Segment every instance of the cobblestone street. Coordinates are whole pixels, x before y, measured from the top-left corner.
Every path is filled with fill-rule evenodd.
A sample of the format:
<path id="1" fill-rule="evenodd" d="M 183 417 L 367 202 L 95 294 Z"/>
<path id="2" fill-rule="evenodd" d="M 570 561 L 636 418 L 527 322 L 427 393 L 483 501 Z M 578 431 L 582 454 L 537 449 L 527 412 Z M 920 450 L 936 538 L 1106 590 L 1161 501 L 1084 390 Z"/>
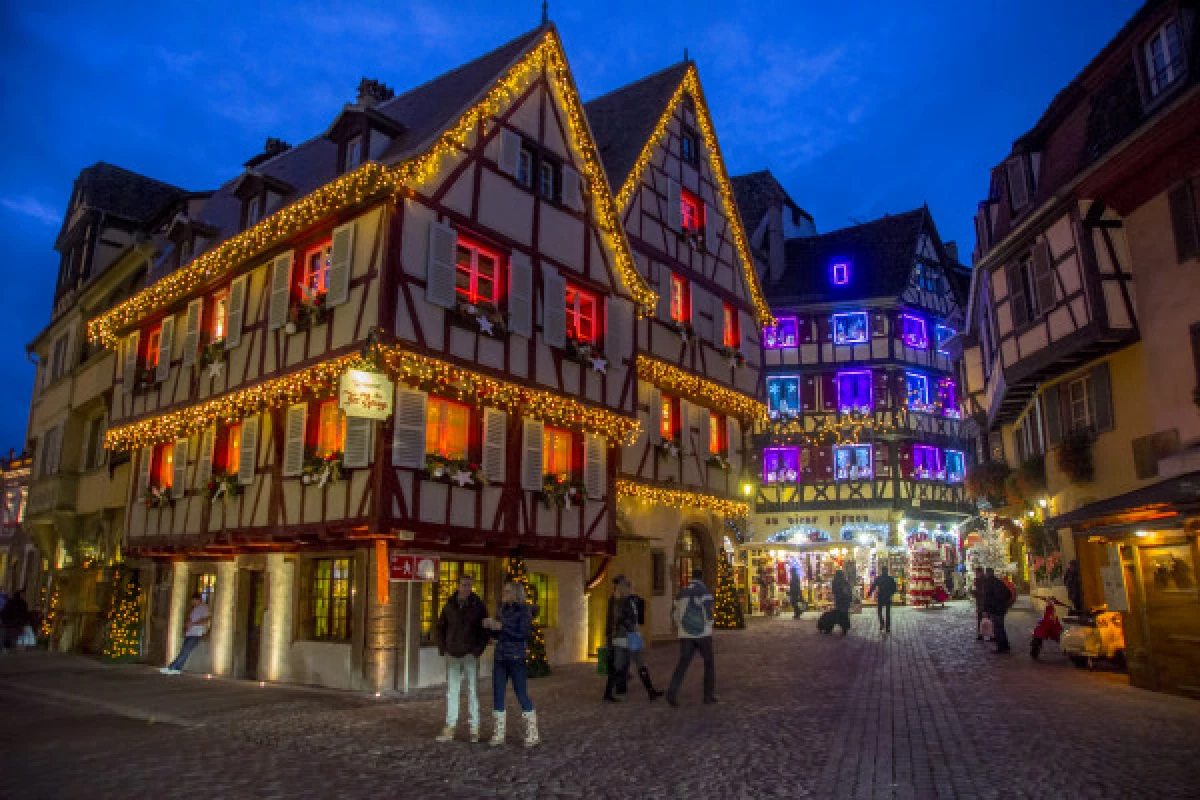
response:
<path id="1" fill-rule="evenodd" d="M 530 686 L 542 723 L 543 745 L 528 752 L 515 744 L 520 717 L 510 708 L 510 741 L 507 747 L 435 743 L 444 707 L 436 692 L 402 700 L 199 678 L 165 678 L 145 667 L 105 667 L 86 660 L 27 654 L 1 658 L 0 797 L 269 797 L 1004 797 L 1194 797 L 1200 781 L 1200 702 L 1130 688 L 1123 675 L 1074 669 L 1051 644 L 1041 663 L 1030 661 L 1025 644 L 1034 618 L 1027 609 L 1010 615 L 1014 654 L 999 657 L 972 636 L 973 611 L 960 603 L 943 610 L 897 610 L 891 637 L 880 637 L 872 612 L 855 617 L 849 637 L 816 635 L 813 617 L 752 620 L 749 630 L 717 635 L 718 705 L 700 704 L 700 662 L 694 663 L 678 710 L 634 692 L 618 707 L 599 703 L 603 680 L 587 664 L 562 669 Z M 657 683 L 666 683 L 676 650 L 672 646 L 653 649 L 650 664 Z M 490 691 L 480 700 L 487 715 Z"/>

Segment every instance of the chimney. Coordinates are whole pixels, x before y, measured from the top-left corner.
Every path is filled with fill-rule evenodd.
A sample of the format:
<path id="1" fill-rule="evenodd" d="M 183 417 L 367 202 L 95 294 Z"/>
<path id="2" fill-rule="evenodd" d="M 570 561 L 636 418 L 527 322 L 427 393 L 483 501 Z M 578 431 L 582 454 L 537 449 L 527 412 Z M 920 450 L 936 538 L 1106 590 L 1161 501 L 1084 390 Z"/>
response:
<path id="1" fill-rule="evenodd" d="M 954 263 L 960 263 L 959 258 L 959 250 L 956 241 L 951 240 L 943 243 L 948 256 L 949 256 Z"/>
<path id="2" fill-rule="evenodd" d="M 255 167 L 279 154 L 291 149 L 291 145 L 278 138 L 272 137 L 268 137 L 264 146 L 263 151 L 245 162 L 243 166 L 249 169 Z"/>
<path id="3" fill-rule="evenodd" d="M 359 84 L 356 104 L 362 108 L 368 108 L 391 99 L 395 96 L 394 91 L 381 82 L 374 79 L 370 79 L 363 77 Z"/>
<path id="4" fill-rule="evenodd" d="M 768 262 L 768 271 L 769 281 L 773 283 L 781 280 L 786 266 L 785 253 L 785 239 L 783 221 L 783 206 L 777 202 L 768 207 L 767 217 L 766 246 Z"/>

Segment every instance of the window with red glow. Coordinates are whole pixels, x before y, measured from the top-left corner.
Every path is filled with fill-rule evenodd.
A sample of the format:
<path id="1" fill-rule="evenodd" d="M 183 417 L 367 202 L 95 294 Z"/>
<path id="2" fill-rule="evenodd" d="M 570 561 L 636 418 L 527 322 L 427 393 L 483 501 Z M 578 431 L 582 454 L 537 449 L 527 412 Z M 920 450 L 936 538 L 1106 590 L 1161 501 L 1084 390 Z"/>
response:
<path id="1" fill-rule="evenodd" d="M 713 454 L 728 454 L 728 434 L 725 416 L 714 412 L 710 412 L 710 435 L 709 452 Z"/>
<path id="2" fill-rule="evenodd" d="M 567 334 L 580 342 L 594 342 L 598 337 L 599 328 L 597 311 L 598 303 L 595 295 L 568 284 L 566 288 L 566 312 Z"/>
<path id="3" fill-rule="evenodd" d="M 466 241 L 460 236 L 457 245 L 456 259 L 457 269 L 457 291 L 461 299 L 473 304 L 481 302 L 495 304 L 497 300 L 498 270 L 499 258 L 497 254 L 472 242 Z"/>
<path id="4" fill-rule="evenodd" d="M 684 188 L 681 192 L 681 217 L 684 230 L 691 233 L 699 233 L 704 226 L 704 206 L 694 194 Z"/>
<path id="5" fill-rule="evenodd" d="M 239 469 L 242 423 L 236 423 L 226 427 L 225 432 L 223 454 L 218 453 L 217 465 L 228 474 L 236 473 Z"/>
<path id="6" fill-rule="evenodd" d="M 679 399 L 663 396 L 661 403 L 661 414 L 660 429 L 663 440 L 675 439 L 679 432 L 679 422 L 680 408 Z"/>
<path id="7" fill-rule="evenodd" d="M 174 473 L 173 469 L 174 447 L 171 443 L 157 445 L 154 459 L 155 471 L 155 481 L 160 488 L 167 488 L 172 486 Z"/>
<path id="8" fill-rule="evenodd" d="M 691 319 L 690 298 L 690 285 L 686 278 L 672 272 L 671 281 L 670 314 L 672 320 L 685 323 L 689 323 Z"/>
<path id="9" fill-rule="evenodd" d="M 573 437 L 570 431 L 546 427 L 543 434 L 543 473 L 556 475 L 562 478 L 568 478 L 572 473 Z"/>
<path id="10" fill-rule="evenodd" d="M 467 405 L 437 397 L 429 396 L 427 402 L 426 451 L 427 455 L 437 455 L 448 459 L 463 460 L 467 458 L 470 426 L 470 410 Z"/>
<path id="11" fill-rule="evenodd" d="M 228 298 L 228 291 L 224 290 L 213 296 L 212 315 L 210 331 L 211 341 L 219 341 L 224 339 L 227 328 Z"/>
<path id="12" fill-rule="evenodd" d="M 736 348 L 740 346 L 741 339 L 740 335 L 738 315 L 737 310 L 729 304 L 722 302 L 723 314 L 723 319 L 722 326 L 724 347 Z"/>
<path id="13" fill-rule="evenodd" d="M 158 365 L 161 334 L 161 324 L 151 330 L 145 341 L 145 349 L 143 357 L 143 364 L 148 368 L 154 368 Z"/>
<path id="14" fill-rule="evenodd" d="M 318 404 L 308 420 L 308 441 L 314 449 L 316 457 L 323 458 L 333 454 L 342 452 L 344 446 L 345 426 L 345 418 L 335 399 L 329 399 Z"/>
<path id="15" fill-rule="evenodd" d="M 328 289 L 329 273 L 331 261 L 331 241 L 328 240 L 305 251 L 302 265 L 300 286 L 314 297 L 325 294 Z"/>

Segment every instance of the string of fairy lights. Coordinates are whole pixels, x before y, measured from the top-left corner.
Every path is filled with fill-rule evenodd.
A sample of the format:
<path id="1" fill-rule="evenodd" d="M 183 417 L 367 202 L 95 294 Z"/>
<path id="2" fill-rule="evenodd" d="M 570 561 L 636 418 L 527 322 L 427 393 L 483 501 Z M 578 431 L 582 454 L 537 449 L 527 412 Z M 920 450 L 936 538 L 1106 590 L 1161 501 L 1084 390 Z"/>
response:
<path id="1" fill-rule="evenodd" d="M 728 388 L 655 358 L 639 354 L 636 362 L 638 378 L 649 382 L 670 393 L 681 395 L 726 415 L 751 420 L 762 420 L 767 418 L 767 405 L 745 394 Z"/>
<path id="2" fill-rule="evenodd" d="M 702 492 L 655 486 L 626 479 L 618 479 L 615 486 L 617 499 L 635 499 L 658 505 L 681 509 L 698 509 L 705 510 L 728 517 L 746 517 L 750 511 L 748 503 L 729 499 Z"/>

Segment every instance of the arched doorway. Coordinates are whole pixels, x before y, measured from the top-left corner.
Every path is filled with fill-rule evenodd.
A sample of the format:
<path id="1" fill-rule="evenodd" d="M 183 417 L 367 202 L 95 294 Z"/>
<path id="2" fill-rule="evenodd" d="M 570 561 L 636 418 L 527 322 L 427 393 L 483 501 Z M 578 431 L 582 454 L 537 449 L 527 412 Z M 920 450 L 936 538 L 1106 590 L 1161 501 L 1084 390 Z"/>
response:
<path id="1" fill-rule="evenodd" d="M 701 528 L 693 527 L 685 527 L 680 533 L 676 543 L 675 551 L 674 588 L 676 593 L 687 585 L 691 578 L 692 571 L 698 568 L 703 570 L 705 583 L 712 589 L 715 579 L 715 567 L 712 542 L 707 532 Z"/>

